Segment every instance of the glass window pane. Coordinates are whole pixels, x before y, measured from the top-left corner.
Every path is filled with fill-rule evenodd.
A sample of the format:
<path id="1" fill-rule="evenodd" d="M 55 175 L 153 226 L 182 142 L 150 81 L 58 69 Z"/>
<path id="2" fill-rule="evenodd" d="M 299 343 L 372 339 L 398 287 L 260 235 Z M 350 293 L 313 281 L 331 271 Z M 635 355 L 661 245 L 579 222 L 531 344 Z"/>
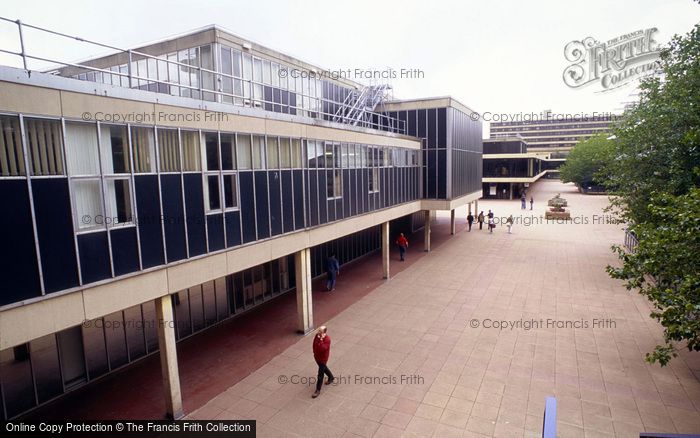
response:
<path id="1" fill-rule="evenodd" d="M 51 334 L 34 340 L 30 344 L 30 348 L 32 364 L 35 376 L 37 393 L 40 404 L 62 393 L 63 389 L 55 335 Z"/>
<path id="2" fill-rule="evenodd" d="M 3 391 L 4 399 L 8 417 L 12 417 L 35 406 L 35 401 L 31 368 L 28 350 L 28 344 L 23 344 L 18 346 L 0 351 L 0 377 Z"/>
<path id="3" fill-rule="evenodd" d="M 286 138 L 280 138 L 280 164 L 282 168 L 291 168 L 291 160 L 290 139 Z"/>
<path id="4" fill-rule="evenodd" d="M 237 181 L 236 174 L 226 174 L 223 176 L 224 186 L 224 190 L 225 206 L 227 209 L 232 208 L 238 208 L 238 202 Z"/>
<path id="5" fill-rule="evenodd" d="M 200 171 L 201 169 L 199 133 L 194 131 L 183 131 L 181 133 L 183 161 L 183 171 Z"/>
<path id="6" fill-rule="evenodd" d="M 155 172 L 155 147 L 154 132 L 153 128 L 132 127 L 132 150 L 135 173 L 146 173 Z"/>
<path id="7" fill-rule="evenodd" d="M 96 125 L 84 123 L 66 123 L 66 149 L 68 164 L 68 168 L 70 175 L 99 175 L 99 159 L 98 154 Z"/>
<path id="8" fill-rule="evenodd" d="M 244 134 L 237 134 L 237 151 L 238 169 L 252 169 L 251 143 L 251 139 L 250 135 Z"/>
<path id="9" fill-rule="evenodd" d="M 57 120 L 33 119 L 24 119 L 28 153 L 30 160 L 30 170 L 33 175 L 61 175 L 65 174 L 63 159 L 62 155 L 63 141 L 61 122 Z M 25 175 L 24 157 L 22 153 L 20 132 L 18 120 L 13 117 L 0 117 L 0 123 L 2 130 L 0 137 L 0 174 L 6 176 Z"/>
<path id="10" fill-rule="evenodd" d="M 129 187 L 130 179 L 109 179 L 106 181 L 107 191 L 107 202 L 108 216 L 107 225 L 118 225 L 132 222 L 132 207 Z"/>
<path id="11" fill-rule="evenodd" d="M 219 170 L 219 158 L 218 135 L 215 133 L 205 133 L 204 136 L 206 156 L 205 159 L 205 170 Z"/>
<path id="12" fill-rule="evenodd" d="M 231 54 L 232 52 L 232 57 L 233 75 L 236 77 L 242 77 L 242 67 L 241 52 L 236 50 L 232 49 Z"/>
<path id="13" fill-rule="evenodd" d="M 224 134 L 220 134 L 221 151 L 222 169 L 225 170 L 231 170 L 235 169 L 235 135 L 231 134 Z"/>
<path id="14" fill-rule="evenodd" d="M 206 193 L 207 199 L 207 210 L 210 211 L 220 210 L 221 208 L 220 196 L 219 181 L 219 175 L 207 175 Z"/>
<path id="15" fill-rule="evenodd" d="M 253 135 L 252 149 L 253 169 L 263 169 L 265 162 L 265 137 L 263 136 Z"/>
<path id="16" fill-rule="evenodd" d="M 160 165 L 160 172 L 178 172 L 181 170 L 178 132 L 174 129 L 158 129 L 158 141 Z"/>
<path id="17" fill-rule="evenodd" d="M 115 126 L 101 125 L 101 142 L 102 152 L 101 156 L 103 172 L 107 174 L 129 173 L 130 169 L 130 158 L 128 152 L 128 139 L 126 126 Z"/>
<path id="18" fill-rule="evenodd" d="M 73 180 L 71 184 L 75 206 L 77 220 L 79 229 L 100 228 L 104 226 L 104 216 L 101 192 L 100 181 L 96 179 L 89 179 L 85 180 L 82 179 L 78 180 Z"/>
<path id="19" fill-rule="evenodd" d="M 267 137 L 267 165 L 269 169 L 275 169 L 279 167 L 278 152 L 278 137 Z"/>
<path id="20" fill-rule="evenodd" d="M 301 144 L 301 139 L 292 139 L 292 166 L 295 168 L 303 168 L 303 154 Z"/>

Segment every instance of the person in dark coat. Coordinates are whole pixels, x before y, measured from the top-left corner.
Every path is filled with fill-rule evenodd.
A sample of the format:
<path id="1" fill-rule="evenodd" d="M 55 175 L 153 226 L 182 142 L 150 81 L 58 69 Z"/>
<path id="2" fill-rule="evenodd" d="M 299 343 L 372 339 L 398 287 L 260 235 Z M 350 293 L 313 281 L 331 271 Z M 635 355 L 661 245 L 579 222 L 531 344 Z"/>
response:
<path id="1" fill-rule="evenodd" d="M 482 230 L 485 218 L 484 215 L 483 211 L 482 210 L 479 214 L 477 219 L 479 223 L 479 229 Z"/>
<path id="2" fill-rule="evenodd" d="M 474 217 L 471 212 L 469 212 L 467 218 L 468 227 L 468 231 L 471 231 L 472 225 L 474 221 Z"/>
<path id="3" fill-rule="evenodd" d="M 313 350 L 314 358 L 318 366 L 318 370 L 316 384 L 316 389 L 311 398 L 315 398 L 319 396 L 324 380 L 324 375 L 329 378 L 325 381 L 326 385 L 332 384 L 335 379 L 327 364 L 330 352 L 331 340 L 327 333 L 327 326 L 321 326 L 314 337 L 313 346 Z"/>
<path id="4" fill-rule="evenodd" d="M 336 279 L 340 269 L 339 262 L 334 254 L 327 259 L 326 271 L 327 269 L 327 290 L 331 291 L 335 290 Z"/>

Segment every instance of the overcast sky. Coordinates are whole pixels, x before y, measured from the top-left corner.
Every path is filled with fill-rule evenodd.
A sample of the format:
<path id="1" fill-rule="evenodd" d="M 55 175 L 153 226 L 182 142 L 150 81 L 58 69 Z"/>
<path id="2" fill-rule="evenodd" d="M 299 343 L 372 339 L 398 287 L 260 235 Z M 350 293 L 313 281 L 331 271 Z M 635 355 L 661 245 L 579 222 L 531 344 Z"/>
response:
<path id="1" fill-rule="evenodd" d="M 689 0 L 609 1 L 435 1 L 300 1 L 292 2 L 253 0 L 246 1 L 182 0 L 158 1 L 56 1 L 4 0 L 0 15 L 120 47 L 130 47 L 214 23 L 244 37 L 328 69 L 421 69 L 425 78 L 392 81 L 396 97 L 405 98 L 450 95 L 479 112 L 536 113 L 548 108 L 557 113 L 583 113 L 618 111 L 634 89 L 630 85 L 614 92 L 598 93 L 600 87 L 570 89 L 562 81 L 562 72 L 570 63 L 564 58 L 564 47 L 568 42 L 589 37 L 604 41 L 641 29 L 656 27 L 655 41 L 665 45 L 674 34 L 686 34 L 700 19 L 700 5 Z M 74 60 L 105 53 L 94 48 L 57 38 L 45 39 L 27 30 L 27 48 L 28 52 Z M 16 49 L 16 27 L 0 22 L 0 47 Z M 2 55 L 0 64 L 17 64 Z"/>

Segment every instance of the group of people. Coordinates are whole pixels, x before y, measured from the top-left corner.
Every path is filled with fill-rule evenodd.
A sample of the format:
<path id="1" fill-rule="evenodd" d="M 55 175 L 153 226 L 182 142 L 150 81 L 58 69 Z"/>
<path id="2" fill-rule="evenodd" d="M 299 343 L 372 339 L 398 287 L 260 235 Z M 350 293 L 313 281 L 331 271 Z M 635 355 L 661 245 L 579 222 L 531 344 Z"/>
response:
<path id="1" fill-rule="evenodd" d="M 496 226 L 494 213 L 490 209 L 485 217 L 483 210 L 481 211 L 477 217 L 477 221 L 479 225 L 479 229 L 482 230 L 485 222 L 486 222 L 490 233 L 492 233 Z M 514 219 L 511 214 L 506 221 L 506 225 L 508 229 L 508 233 L 512 235 L 512 227 L 514 223 Z M 468 231 L 471 231 L 474 221 L 474 217 L 470 211 L 467 217 Z"/>
<path id="2" fill-rule="evenodd" d="M 526 205 L 527 201 L 526 197 L 526 193 L 523 193 L 521 199 L 521 209 L 524 210 L 526 209 Z M 530 210 L 533 210 L 534 200 L 532 196 L 530 198 Z"/>

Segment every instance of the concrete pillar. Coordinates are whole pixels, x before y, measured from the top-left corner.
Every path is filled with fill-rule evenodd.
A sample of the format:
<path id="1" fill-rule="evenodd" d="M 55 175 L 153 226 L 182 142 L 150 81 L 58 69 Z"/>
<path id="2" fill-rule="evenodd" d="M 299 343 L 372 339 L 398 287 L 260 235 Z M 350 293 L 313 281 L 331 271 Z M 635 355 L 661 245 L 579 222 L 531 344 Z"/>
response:
<path id="1" fill-rule="evenodd" d="M 311 269 L 311 253 L 309 248 L 305 248 L 295 253 L 295 264 L 296 294 L 298 318 L 297 332 L 305 334 L 313 330 L 313 309 L 312 292 Z"/>
<path id="2" fill-rule="evenodd" d="M 474 215 L 477 216 L 478 216 L 479 212 L 478 205 L 478 200 L 475 200 L 474 203 Z"/>
<path id="3" fill-rule="evenodd" d="M 455 217 L 455 209 L 452 209 L 451 212 L 451 225 L 450 231 L 451 229 L 451 235 L 454 235 L 456 230 Z"/>
<path id="4" fill-rule="evenodd" d="M 175 334 L 175 325 L 173 313 L 172 300 L 170 294 L 155 300 L 156 307 L 157 329 L 162 378 L 166 405 L 166 415 L 171 419 L 179 419 L 184 416 L 182 402 L 177 357 Z"/>
<path id="5" fill-rule="evenodd" d="M 468 203 L 468 214 L 471 214 L 472 212 L 472 203 L 470 203 L 472 202 Z"/>
<path id="6" fill-rule="evenodd" d="M 383 279 L 390 279 L 390 224 L 387 220 L 387 222 L 382 223 L 381 228 L 382 255 L 383 267 Z"/>
<path id="7" fill-rule="evenodd" d="M 431 227 L 431 223 L 430 210 L 424 210 L 424 247 L 424 251 L 429 252 L 430 250 L 430 241 Z"/>
<path id="8" fill-rule="evenodd" d="M 513 183 L 510 183 L 509 187 L 510 189 L 510 200 L 513 200 Z"/>

